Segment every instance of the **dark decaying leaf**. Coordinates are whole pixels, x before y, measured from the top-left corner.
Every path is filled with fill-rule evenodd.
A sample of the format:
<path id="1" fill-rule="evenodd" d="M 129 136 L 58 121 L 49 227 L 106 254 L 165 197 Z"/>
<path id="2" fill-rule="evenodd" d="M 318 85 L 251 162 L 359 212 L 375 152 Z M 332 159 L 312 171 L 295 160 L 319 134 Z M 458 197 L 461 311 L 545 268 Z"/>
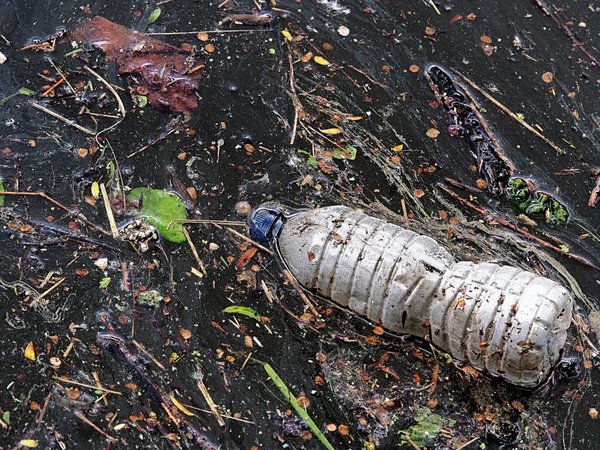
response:
<path id="1" fill-rule="evenodd" d="M 201 71 L 197 70 L 203 65 L 201 60 L 190 53 L 141 33 L 136 32 L 100 16 L 95 17 L 81 24 L 70 33 L 71 40 L 96 47 L 102 50 L 108 59 L 116 62 L 119 74 L 130 75 L 128 82 L 132 89 L 143 87 L 148 90 L 148 102 L 155 107 L 172 112 L 182 112 L 188 117 L 197 106 L 196 92 Z"/>

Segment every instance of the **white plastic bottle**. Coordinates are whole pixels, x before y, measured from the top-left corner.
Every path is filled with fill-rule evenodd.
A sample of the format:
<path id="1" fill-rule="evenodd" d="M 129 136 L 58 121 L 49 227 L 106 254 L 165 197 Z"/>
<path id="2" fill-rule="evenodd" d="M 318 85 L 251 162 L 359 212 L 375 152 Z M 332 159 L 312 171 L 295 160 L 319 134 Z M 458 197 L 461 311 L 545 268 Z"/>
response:
<path id="1" fill-rule="evenodd" d="M 560 357 L 571 321 L 573 299 L 567 290 L 555 281 L 515 267 L 486 263 L 458 262 L 433 239 L 344 206 L 336 206 L 292 212 L 277 204 L 266 204 L 254 209 L 248 220 L 252 238 L 262 243 L 270 243 L 277 251 L 283 263 L 303 287 L 346 307 L 393 332 L 410 334 L 430 341 L 456 359 L 518 386 L 534 387 L 545 381 Z"/>

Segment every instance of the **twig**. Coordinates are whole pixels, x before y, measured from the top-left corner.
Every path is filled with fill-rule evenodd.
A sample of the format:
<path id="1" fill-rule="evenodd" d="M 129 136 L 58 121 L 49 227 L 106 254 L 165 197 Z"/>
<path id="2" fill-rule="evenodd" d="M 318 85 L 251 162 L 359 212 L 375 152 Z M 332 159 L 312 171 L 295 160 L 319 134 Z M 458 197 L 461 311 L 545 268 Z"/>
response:
<path id="1" fill-rule="evenodd" d="M 491 211 L 476 205 L 470 201 L 462 197 L 443 184 L 438 182 L 437 186 L 445 192 L 463 204 L 476 211 L 483 216 L 491 218 L 497 223 L 515 231 L 527 238 L 566 257 L 582 264 L 600 271 L 600 268 L 596 266 L 582 257 L 569 253 L 558 247 L 501 218 L 496 215 Z"/>
<path id="2" fill-rule="evenodd" d="M 297 127 L 300 111 L 302 111 L 302 106 L 299 100 L 296 90 L 296 86 L 294 69 L 291 50 L 289 43 L 286 41 L 287 46 L 288 50 L 289 74 L 290 82 L 290 92 L 287 94 L 291 97 L 294 108 L 294 120 L 291 133 L 290 141 L 290 145 L 293 145 L 295 141 L 297 131 Z"/>
<path id="3" fill-rule="evenodd" d="M 30 306 L 33 307 L 41 300 L 48 295 L 64 282 L 67 278 L 65 277 L 63 278 L 62 278 L 54 284 L 49 288 L 43 292 L 38 296 L 31 302 Z"/>
<path id="4" fill-rule="evenodd" d="M 246 33 L 263 32 L 271 32 L 275 30 L 267 29 L 239 29 L 241 30 L 235 29 L 237 30 L 204 30 L 196 31 L 174 32 L 166 32 L 144 33 L 147 35 L 195 35 L 200 33 L 215 34 L 237 33 L 241 33 L 248 32 Z"/>
<path id="5" fill-rule="evenodd" d="M 47 89 L 41 94 L 41 97 L 46 97 L 57 87 L 65 81 L 65 78 L 60 78 L 59 80 Z"/>
<path id="6" fill-rule="evenodd" d="M 199 256 L 197 249 L 195 245 L 191 239 L 190 235 L 186 227 L 184 226 L 183 225 L 182 230 L 183 232 L 189 245 L 193 255 L 198 265 L 198 267 L 201 271 L 204 276 L 207 276 L 207 273 L 206 269 Z"/>
<path id="7" fill-rule="evenodd" d="M 165 133 L 161 135 L 157 138 L 153 140 L 149 143 L 141 147 L 128 155 L 127 154 L 127 158 L 130 158 L 144 151 L 155 144 L 164 139 L 174 132 L 179 128 L 175 127 L 174 128 Z"/>
<path id="8" fill-rule="evenodd" d="M 544 13 L 552 19 L 555 23 L 569 38 L 573 44 L 573 46 L 577 48 L 588 57 L 589 60 L 594 63 L 597 67 L 600 66 L 600 63 L 596 57 L 591 54 L 575 36 L 573 32 L 565 25 L 562 23 L 556 13 L 552 12 L 544 2 L 540 0 L 534 0 L 534 3 L 541 8 Z"/>
<path id="9" fill-rule="evenodd" d="M 91 68 L 87 66 L 83 67 L 90 73 L 99 81 L 106 86 L 106 87 L 112 94 L 114 96 L 117 103 L 119 112 L 123 119 L 126 115 L 126 111 L 123 103 L 119 95 L 112 85 Z"/>
<path id="10" fill-rule="evenodd" d="M 200 391 L 208 405 L 211 411 L 215 417 L 220 427 L 225 427 L 225 422 L 219 412 L 215 404 L 202 379 L 197 380 L 197 385 Z"/>
<path id="11" fill-rule="evenodd" d="M 74 385 L 104 392 L 111 394 L 118 395 L 122 395 L 122 393 L 121 392 L 108 389 L 88 384 L 82 383 L 76 381 L 61 377 L 57 376 L 54 376 L 53 379 L 60 381 L 64 383 L 70 384 Z"/>
<path id="12" fill-rule="evenodd" d="M 84 416 L 82 412 L 78 411 L 77 411 L 73 414 L 77 417 L 96 431 L 103 436 L 108 439 L 112 441 L 117 441 L 117 439 L 108 434 L 91 421 L 86 417 Z"/>
<path id="13" fill-rule="evenodd" d="M 164 365 L 159 361 L 149 352 L 147 350 L 144 345 L 140 343 L 134 339 L 131 340 L 133 341 L 131 341 L 135 347 L 145 355 L 155 364 L 162 370 L 165 371 L 166 369 Z"/>
<path id="14" fill-rule="evenodd" d="M 92 376 L 94 379 L 98 388 L 102 388 L 103 387 L 100 380 L 98 373 L 96 371 L 92 371 Z M 108 407 L 108 401 L 106 397 L 107 395 L 106 393 L 101 397 L 106 407 L 107 405 Z"/>
<path id="15" fill-rule="evenodd" d="M 242 227 L 247 226 L 245 222 L 241 221 L 210 219 L 174 219 L 173 222 L 185 224 L 208 224 L 220 226 L 238 226 Z"/>
<path id="16" fill-rule="evenodd" d="M 67 79 L 66 77 L 62 71 L 54 62 L 51 58 L 48 58 L 48 60 L 52 66 L 69 87 L 72 93 L 76 93 L 76 91 L 74 88 Z"/>
<path id="17" fill-rule="evenodd" d="M 33 196 L 40 197 L 51 203 L 66 212 L 71 216 L 75 218 L 80 220 L 89 226 L 102 233 L 108 236 L 112 234 L 105 230 L 101 227 L 88 220 L 82 213 L 78 213 L 74 212 L 59 202 L 48 195 L 42 192 L 14 191 L 4 191 L 0 194 L 4 195 L 19 196 Z"/>
<path id="18" fill-rule="evenodd" d="M 62 121 L 68 125 L 73 127 L 89 135 L 93 136 L 97 133 L 85 127 L 78 124 L 72 119 L 68 119 L 56 112 L 50 109 L 45 107 L 38 103 L 32 101 L 30 104 L 37 109 L 42 111 L 51 116 Z"/>
<path id="19" fill-rule="evenodd" d="M 441 15 L 441 13 L 440 11 L 435 4 L 433 0 L 428 0 L 429 5 L 435 10 L 438 15 Z"/>
<path id="20" fill-rule="evenodd" d="M 307 306 L 316 317 L 320 316 L 315 307 L 299 285 L 296 280 L 288 270 L 284 269 L 282 272 L 287 279 L 295 290 L 296 290 L 300 297 Z"/>
<path id="21" fill-rule="evenodd" d="M 273 251 L 266 247 L 258 243 L 244 235 L 233 229 L 228 227 L 224 228 L 232 234 L 248 242 L 260 249 L 264 251 L 273 256 L 275 254 Z"/>
<path id="22" fill-rule="evenodd" d="M 416 450 L 421 450 L 421 448 L 413 441 L 408 432 L 404 431 L 402 431 L 402 433 L 407 442 Z"/>
<path id="23" fill-rule="evenodd" d="M 461 450 L 465 448 L 471 444 L 471 443 L 475 442 L 480 439 L 479 437 L 475 437 L 463 444 L 456 448 L 456 450 Z"/>
<path id="24" fill-rule="evenodd" d="M 221 414 L 222 417 L 228 419 L 245 423 L 253 424 L 256 422 L 245 419 L 240 418 L 226 414 Z M 212 412 L 212 411 L 197 407 L 191 405 L 185 404 L 186 408 L 197 411 L 203 412 L 209 414 L 213 413 Z"/>
<path id="25" fill-rule="evenodd" d="M 100 183 L 100 188 L 103 199 L 103 203 L 105 208 L 111 231 L 113 238 L 118 238 L 119 234 L 117 226 L 115 221 L 107 191 L 104 183 Z"/>
<path id="26" fill-rule="evenodd" d="M 518 116 L 507 107 L 497 100 L 486 91 L 481 88 L 459 71 L 453 68 L 451 70 L 464 80 L 470 86 L 482 95 L 488 100 L 496 106 L 503 112 L 516 121 L 522 126 L 539 138 L 545 143 L 555 150 L 558 154 L 564 154 L 565 152 L 541 133 Z"/>

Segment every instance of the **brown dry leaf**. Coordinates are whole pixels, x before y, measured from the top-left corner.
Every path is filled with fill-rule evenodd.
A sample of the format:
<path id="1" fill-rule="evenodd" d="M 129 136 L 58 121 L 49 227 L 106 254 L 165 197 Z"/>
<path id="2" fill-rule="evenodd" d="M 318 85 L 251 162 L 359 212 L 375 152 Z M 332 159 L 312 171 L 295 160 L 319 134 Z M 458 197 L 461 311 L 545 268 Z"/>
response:
<path id="1" fill-rule="evenodd" d="M 310 52 L 305 53 L 300 60 L 305 63 L 309 62 L 313 57 L 313 53 L 309 51 Z"/>
<path id="2" fill-rule="evenodd" d="M 209 37 L 208 33 L 204 32 L 199 32 L 197 35 L 197 39 L 203 42 L 204 42 L 208 41 Z"/>
<path id="3" fill-rule="evenodd" d="M 74 387 L 69 387 L 65 389 L 67 396 L 67 397 L 72 400 L 74 400 L 78 399 L 81 395 L 81 394 L 80 390 Z"/>
<path id="4" fill-rule="evenodd" d="M 427 36 L 431 36 L 435 35 L 436 31 L 436 28 L 428 25 L 428 26 L 425 27 L 425 33 Z"/>
<path id="5" fill-rule="evenodd" d="M 320 65 L 327 66 L 331 65 L 331 64 L 328 60 L 321 56 L 318 56 L 318 55 L 313 58 L 314 62 Z"/>
<path id="6" fill-rule="evenodd" d="M 256 254 L 258 249 L 255 247 L 251 247 L 245 251 L 240 257 L 236 263 L 236 267 L 237 269 L 241 269 L 245 267 L 255 255 Z"/>
<path id="7" fill-rule="evenodd" d="M 317 163 L 320 170 L 326 174 L 332 174 L 334 171 L 331 167 L 327 165 L 327 163 L 323 160 L 318 160 Z"/>
<path id="8" fill-rule="evenodd" d="M 346 436 L 349 434 L 349 430 L 350 431 L 348 426 L 343 424 L 340 424 L 338 427 L 338 431 L 342 436 Z"/>
<path id="9" fill-rule="evenodd" d="M 480 41 L 485 44 L 492 44 L 493 41 L 492 38 L 486 35 L 481 35 L 480 37 Z"/>
<path id="10" fill-rule="evenodd" d="M 216 47 L 212 43 L 208 43 L 204 46 L 204 50 L 208 53 L 213 53 L 215 51 Z"/>
<path id="11" fill-rule="evenodd" d="M 75 268 L 75 273 L 80 276 L 86 276 L 89 274 L 89 270 L 84 268 L 77 268 L 76 270 Z"/>
<path id="12" fill-rule="evenodd" d="M 331 43 L 327 42 L 325 42 L 324 44 L 323 42 L 322 48 L 327 51 L 329 51 L 333 49 L 334 47 Z"/>
<path id="13" fill-rule="evenodd" d="M 434 139 L 438 137 L 440 133 L 440 131 L 434 128 L 429 128 L 426 132 L 426 136 L 430 138 Z"/>
<path id="14" fill-rule="evenodd" d="M 300 394 L 297 398 L 298 404 L 305 409 L 307 409 L 310 405 L 310 400 L 304 394 Z"/>
<path id="15" fill-rule="evenodd" d="M 382 71 L 387 74 L 388 73 L 390 73 L 392 69 L 392 67 L 386 64 L 385 63 L 382 67 Z"/>
<path id="16" fill-rule="evenodd" d="M 185 340 L 189 340 L 192 336 L 192 332 L 190 330 L 183 328 L 179 331 L 180 336 Z"/>
<path id="17" fill-rule="evenodd" d="M 384 329 L 381 327 L 379 326 L 377 326 L 373 328 L 373 334 L 380 336 L 384 334 Z"/>
<path id="18" fill-rule="evenodd" d="M 24 357 L 29 360 L 34 361 L 35 361 L 36 358 L 34 346 L 32 341 L 30 341 L 27 345 L 24 351 Z"/>
<path id="19" fill-rule="evenodd" d="M 452 24 L 459 21 L 463 19 L 463 16 L 461 15 L 455 15 L 450 19 L 449 23 Z"/>
<path id="20" fill-rule="evenodd" d="M 487 188 L 487 182 L 485 179 L 481 178 L 480 178 L 476 180 L 476 185 L 479 189 L 483 189 Z"/>
<path id="21" fill-rule="evenodd" d="M 476 20 L 477 16 L 478 15 L 474 13 L 470 13 L 466 16 L 467 20 L 472 21 Z"/>
<path id="22" fill-rule="evenodd" d="M 412 73 L 418 73 L 420 69 L 418 65 L 414 64 L 410 65 L 408 70 Z"/>
<path id="23" fill-rule="evenodd" d="M 195 414 L 193 413 L 177 400 L 173 394 L 171 394 L 169 398 L 176 408 L 184 414 L 188 416 L 195 416 Z"/>
<path id="24" fill-rule="evenodd" d="M 542 74 L 542 80 L 546 83 L 551 83 L 553 80 L 553 73 L 551 72 L 546 72 Z"/>

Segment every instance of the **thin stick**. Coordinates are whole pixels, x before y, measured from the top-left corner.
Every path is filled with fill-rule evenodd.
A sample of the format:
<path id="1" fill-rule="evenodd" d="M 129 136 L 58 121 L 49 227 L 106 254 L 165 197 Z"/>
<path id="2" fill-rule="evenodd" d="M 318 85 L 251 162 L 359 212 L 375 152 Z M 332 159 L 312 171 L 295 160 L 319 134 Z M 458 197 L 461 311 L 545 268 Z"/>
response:
<path id="1" fill-rule="evenodd" d="M 482 95 L 488 100 L 496 106 L 503 112 L 516 121 L 522 126 L 539 138 L 545 143 L 555 150 L 558 154 L 564 154 L 565 152 L 541 133 L 518 116 L 488 93 L 456 69 L 452 68 L 451 70 L 463 79 L 470 86 Z"/>
<path id="2" fill-rule="evenodd" d="M 429 5 L 435 10 L 438 15 L 441 15 L 441 13 L 435 4 L 433 0 L 428 0 Z"/>
<path id="3" fill-rule="evenodd" d="M 100 387 L 79 382 L 57 376 L 54 376 L 53 379 L 60 381 L 64 383 L 70 384 L 74 385 L 104 392 L 116 395 L 123 395 L 121 392 L 108 389 L 104 388 L 100 388 Z"/>
<path id="4" fill-rule="evenodd" d="M 59 208 L 63 210 L 73 217 L 80 220 L 89 226 L 102 233 L 108 236 L 112 234 L 105 230 L 101 227 L 91 222 L 81 213 L 75 213 L 65 206 L 45 193 L 41 192 L 15 191 L 4 191 L 0 194 L 4 195 L 19 196 L 35 196 L 40 197 L 51 203 Z"/>
<path id="5" fill-rule="evenodd" d="M 218 410 L 206 386 L 202 379 L 197 380 L 197 385 L 200 391 L 208 405 L 211 411 L 215 417 L 220 427 L 225 427 L 225 422 Z"/>
<path id="6" fill-rule="evenodd" d="M 141 147 L 128 155 L 127 154 L 127 158 L 130 158 L 144 151 L 155 144 L 164 139 L 174 132 L 179 128 L 176 127 L 163 134 L 149 143 Z"/>
<path id="7" fill-rule="evenodd" d="M 265 247 L 244 235 L 233 229 L 228 227 L 225 227 L 225 229 L 234 235 L 250 243 L 256 247 L 264 251 L 273 256 L 275 253 L 271 250 L 269 248 Z"/>
<path id="8" fill-rule="evenodd" d="M 242 227 L 246 226 L 246 223 L 242 221 L 223 220 L 201 219 L 174 219 L 173 222 L 185 224 L 208 224 L 221 226 L 238 226 Z"/>
<path id="9" fill-rule="evenodd" d="M 94 379 L 98 388 L 102 388 L 103 387 L 100 380 L 99 376 L 97 372 L 93 371 L 92 374 L 92 376 Z M 106 397 L 107 395 L 106 393 L 101 397 L 106 407 L 107 405 L 108 407 L 108 401 Z"/>
<path id="10" fill-rule="evenodd" d="M 290 96 L 292 100 L 294 107 L 294 120 L 290 140 L 290 145 L 293 145 L 296 137 L 299 114 L 302 109 L 302 107 L 298 98 L 296 90 L 295 76 L 291 50 L 289 43 L 286 41 L 287 46 L 288 50 L 289 74 L 290 80 Z"/>
<path id="11" fill-rule="evenodd" d="M 494 221 L 517 232 L 527 238 L 568 258 L 595 269 L 600 270 L 599 268 L 584 258 L 567 252 L 556 246 L 501 218 L 491 212 L 491 211 L 481 207 L 462 197 L 441 183 L 437 183 L 437 186 L 445 192 L 463 204 L 476 211 L 483 216 L 493 218 Z"/>
<path id="12" fill-rule="evenodd" d="M 89 135 L 93 136 L 97 133 L 85 127 L 78 124 L 72 119 L 68 119 L 56 112 L 45 107 L 38 103 L 32 101 L 30 104 L 37 109 L 42 111 L 51 116 L 62 121 L 68 125 L 73 127 Z"/>
<path id="13" fill-rule="evenodd" d="M 239 418 L 226 414 L 221 414 L 222 417 L 236 421 L 247 423 L 254 424 L 255 422 L 245 419 Z M 213 413 L 209 410 L 208 410 L 190 405 L 186 404 L 183 405 L 188 409 L 202 412 L 210 414 Z"/>
<path id="14" fill-rule="evenodd" d="M 201 271 L 204 276 L 207 276 L 207 272 L 205 267 L 200 258 L 196 247 L 192 240 L 190 235 L 186 227 L 184 226 L 183 225 L 182 229 L 194 257 L 198 265 L 198 267 Z"/>
<path id="15" fill-rule="evenodd" d="M 270 29 L 243 29 L 237 30 L 206 30 L 196 31 L 174 32 L 166 32 L 144 33 L 147 35 L 193 35 L 201 33 L 214 34 L 240 33 L 266 32 L 270 32 L 275 31 Z"/>
<path id="16" fill-rule="evenodd" d="M 108 439 L 112 441 L 117 441 L 117 439 L 108 434 L 91 421 L 86 417 L 84 416 L 82 412 L 78 411 L 77 411 L 73 414 L 77 417 L 96 431 L 103 436 Z"/>
<path id="17" fill-rule="evenodd" d="M 41 97 L 46 97 L 57 87 L 65 81 L 65 79 L 64 78 L 60 78 L 59 80 L 47 89 L 41 94 Z"/>
<path id="18" fill-rule="evenodd" d="M 119 234 L 117 226 L 115 221 L 107 191 L 104 183 L 100 183 L 100 188 L 103 199 L 103 201 L 109 223 L 111 232 L 113 238 L 118 238 Z"/>
<path id="19" fill-rule="evenodd" d="M 83 67 L 90 73 L 99 81 L 106 86 L 106 87 L 112 94 L 117 102 L 119 113 L 123 119 L 126 115 L 126 111 L 123 103 L 120 97 L 112 85 L 91 68 L 87 66 Z"/>
<path id="20" fill-rule="evenodd" d="M 475 437 L 463 444 L 456 448 L 456 450 L 461 450 L 465 448 L 471 444 L 471 443 L 475 442 L 480 439 L 479 437 Z"/>
<path id="21" fill-rule="evenodd" d="M 51 58 L 48 59 L 48 60 L 52 66 L 69 87 L 72 93 L 76 93 L 76 91 L 74 88 L 66 78 L 64 74 L 61 69 L 57 66 Z"/>
<path id="22" fill-rule="evenodd" d="M 282 272 L 287 279 L 295 290 L 296 290 L 300 297 L 307 306 L 316 317 L 320 316 L 315 307 L 299 285 L 295 279 L 287 269 L 284 269 Z"/>
<path id="23" fill-rule="evenodd" d="M 48 295 L 59 286 L 66 280 L 66 277 L 60 279 L 54 284 L 49 288 L 40 294 L 35 300 L 35 302 L 37 302 L 42 299 Z"/>
<path id="24" fill-rule="evenodd" d="M 166 369 L 164 365 L 159 361 L 150 353 L 146 350 L 145 346 L 134 339 L 131 341 L 135 347 L 145 355 L 155 364 L 162 370 L 165 371 Z"/>

